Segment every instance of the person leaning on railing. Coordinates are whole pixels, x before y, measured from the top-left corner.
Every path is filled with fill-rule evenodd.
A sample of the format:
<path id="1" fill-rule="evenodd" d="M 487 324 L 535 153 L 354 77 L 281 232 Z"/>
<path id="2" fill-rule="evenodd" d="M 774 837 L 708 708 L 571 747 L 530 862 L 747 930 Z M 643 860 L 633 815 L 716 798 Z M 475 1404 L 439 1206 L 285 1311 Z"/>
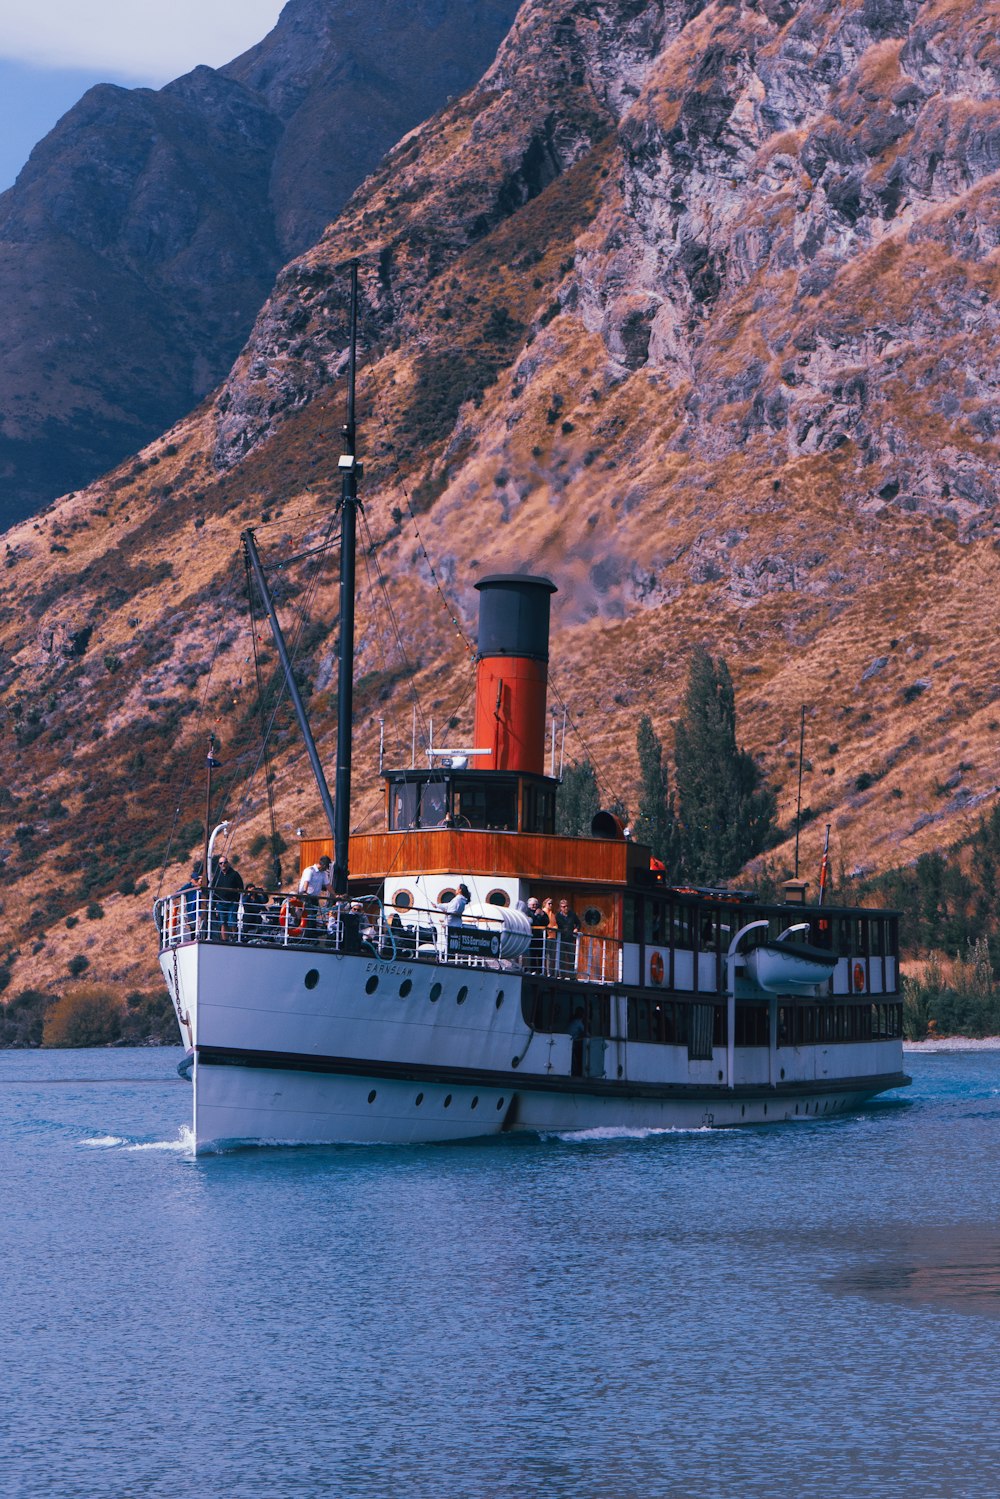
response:
<path id="1" fill-rule="evenodd" d="M 321 855 L 318 860 L 303 871 L 298 884 L 298 893 L 302 897 L 306 911 L 307 927 L 312 936 L 318 936 L 320 927 L 319 920 L 319 910 L 321 898 L 329 894 L 331 887 L 331 878 L 330 873 L 331 861 L 328 855 Z"/>

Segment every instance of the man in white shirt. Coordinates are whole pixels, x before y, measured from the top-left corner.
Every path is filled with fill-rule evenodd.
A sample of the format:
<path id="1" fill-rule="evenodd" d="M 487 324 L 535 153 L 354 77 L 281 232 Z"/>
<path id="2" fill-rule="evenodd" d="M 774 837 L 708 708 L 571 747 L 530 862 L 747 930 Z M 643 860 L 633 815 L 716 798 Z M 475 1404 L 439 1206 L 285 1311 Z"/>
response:
<path id="1" fill-rule="evenodd" d="M 318 915 L 321 896 L 330 894 L 331 882 L 330 868 L 331 861 L 328 855 L 321 855 L 318 860 L 303 871 L 298 886 L 298 892 L 303 897 L 306 913 L 308 930 L 315 937 L 320 929 Z"/>

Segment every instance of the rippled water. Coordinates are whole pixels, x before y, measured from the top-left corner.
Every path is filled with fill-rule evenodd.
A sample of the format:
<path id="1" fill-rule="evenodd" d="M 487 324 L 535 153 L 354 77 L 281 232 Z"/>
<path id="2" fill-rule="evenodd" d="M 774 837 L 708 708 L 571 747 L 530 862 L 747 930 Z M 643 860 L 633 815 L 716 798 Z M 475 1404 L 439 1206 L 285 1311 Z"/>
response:
<path id="1" fill-rule="evenodd" d="M 0 1492 L 16 1499 L 151 1496 L 410 1496 L 731 1499 L 735 1496 L 995 1496 L 1000 1490 L 1000 1443 L 996 1428 L 1000 1291 L 1000 1053 L 909 1057 L 915 1087 L 847 1118 L 741 1131 L 608 1135 L 412 1148 L 272 1150 L 192 1160 L 183 1131 L 190 1095 L 173 1070 L 181 1052 L 147 1051 L 0 1053 Z"/>

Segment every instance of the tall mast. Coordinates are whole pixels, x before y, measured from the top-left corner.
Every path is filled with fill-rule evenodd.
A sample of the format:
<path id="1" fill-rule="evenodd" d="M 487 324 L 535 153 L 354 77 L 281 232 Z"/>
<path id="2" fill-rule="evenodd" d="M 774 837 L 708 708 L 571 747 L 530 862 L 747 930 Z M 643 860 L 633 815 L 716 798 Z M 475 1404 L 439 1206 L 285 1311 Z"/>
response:
<path id="1" fill-rule="evenodd" d="M 358 283 L 358 262 L 351 263 L 351 299 L 347 421 L 342 430 L 344 451 L 337 464 L 342 476 L 341 511 L 340 637 L 338 676 L 338 730 L 334 798 L 334 853 L 333 890 L 335 894 L 347 894 L 351 791 L 355 598 L 356 533 L 359 504 L 357 486 L 362 470 L 355 457 L 356 432 L 355 411 Z"/>

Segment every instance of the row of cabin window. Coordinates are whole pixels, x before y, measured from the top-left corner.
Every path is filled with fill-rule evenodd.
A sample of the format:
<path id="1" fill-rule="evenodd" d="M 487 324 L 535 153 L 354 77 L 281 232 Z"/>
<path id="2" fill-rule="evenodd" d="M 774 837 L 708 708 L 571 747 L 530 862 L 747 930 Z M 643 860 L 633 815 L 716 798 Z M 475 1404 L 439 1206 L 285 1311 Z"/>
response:
<path id="1" fill-rule="evenodd" d="M 516 781 L 471 783 L 446 779 L 432 781 L 394 783 L 390 793 L 390 830 L 409 830 L 452 825 L 471 828 L 509 831 L 518 829 L 518 785 Z M 524 784 L 521 831 L 547 834 L 554 831 L 554 792 L 550 787 Z"/>
<path id="2" fill-rule="evenodd" d="M 883 1003 L 779 1005 L 777 1020 L 778 1046 L 794 1046 L 814 1044 L 861 1042 L 901 1038 L 903 1033 L 902 1003 L 896 1002 Z"/>
<path id="3" fill-rule="evenodd" d="M 728 910 L 627 895 L 624 902 L 624 940 L 689 949 L 726 953 L 735 931 L 755 920 L 768 919 L 769 927 L 766 936 L 761 928 L 754 936 L 754 941 L 774 940 L 790 924 L 788 912 L 775 916 L 747 907 Z M 879 916 L 849 917 L 830 916 L 805 908 L 801 919 L 809 921 L 808 942 L 821 947 L 831 947 L 843 955 L 863 957 L 895 956 L 898 949 L 898 924 L 895 918 Z"/>
<path id="4" fill-rule="evenodd" d="M 627 1007 L 627 1038 L 634 1041 L 653 1040 L 661 1043 L 688 1046 L 706 1041 L 708 1024 L 712 1031 L 712 1046 L 725 1045 L 725 1006 L 693 1002 L 659 1001 L 629 997 Z M 576 991 L 526 986 L 522 994 L 522 1014 L 525 1022 L 537 1031 L 549 1034 L 566 1034 L 577 1011 L 581 1009 L 587 1036 L 611 1038 L 610 998 L 582 990 Z"/>
<path id="5" fill-rule="evenodd" d="M 902 1037 L 902 1004 L 865 1002 L 854 1004 L 800 1004 L 779 1006 L 777 1020 L 778 1046 L 858 1042 Z M 716 1048 L 726 1045 L 726 1006 L 629 996 L 627 1006 L 627 1039 L 634 1042 L 686 1046 L 704 1029 L 708 1008 L 712 1009 L 712 1043 Z M 537 1031 L 552 1034 L 566 1034 L 578 1009 L 582 1011 L 588 1036 L 610 1038 L 610 998 L 585 992 L 526 987 L 521 998 L 524 1021 Z M 767 1047 L 770 1041 L 767 1004 L 740 1004 L 736 1006 L 734 1044 L 738 1047 Z"/>

